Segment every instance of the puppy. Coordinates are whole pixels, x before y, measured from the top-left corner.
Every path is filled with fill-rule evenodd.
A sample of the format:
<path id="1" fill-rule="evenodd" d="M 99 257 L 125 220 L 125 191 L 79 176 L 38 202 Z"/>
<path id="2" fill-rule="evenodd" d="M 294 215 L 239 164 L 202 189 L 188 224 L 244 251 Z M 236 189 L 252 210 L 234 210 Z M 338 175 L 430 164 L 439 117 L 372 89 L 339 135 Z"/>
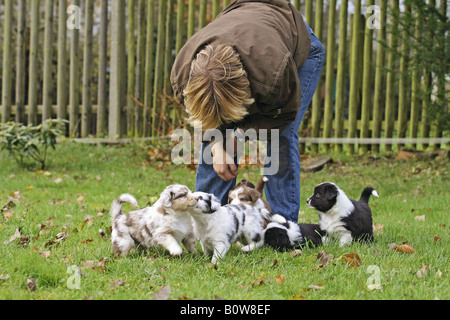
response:
<path id="1" fill-rule="evenodd" d="M 328 235 L 322 238 L 325 244 L 329 242 L 328 236 L 339 239 L 341 247 L 355 241 L 373 242 L 372 212 L 368 204 L 371 195 L 378 197 L 378 193 L 374 189 L 369 187 L 364 189 L 362 193 L 359 201 L 350 200 L 344 192 L 335 183 L 325 182 L 315 187 L 314 193 L 307 201 L 307 205 L 313 209 L 319 211 L 319 226 Z"/>
<path id="2" fill-rule="evenodd" d="M 230 191 L 228 196 L 229 200 L 229 204 L 239 204 L 243 203 L 247 204 L 261 208 L 265 207 L 271 213 L 271 209 L 269 203 L 265 200 L 262 197 L 264 190 L 265 183 L 268 181 L 268 177 L 262 177 L 257 184 L 256 187 L 250 182 L 246 180 L 243 180 L 239 183 Z"/>
<path id="3" fill-rule="evenodd" d="M 176 256 L 182 254 L 182 249 L 179 244 L 182 241 L 187 251 L 191 252 L 196 250 L 196 241 L 192 227 L 191 218 L 188 209 L 192 208 L 197 203 L 197 199 L 193 196 L 191 191 L 185 186 L 179 185 L 173 185 L 168 187 L 161 193 L 160 197 L 154 205 L 140 210 L 133 211 L 125 215 L 122 210 L 123 203 L 127 202 L 137 207 L 137 202 L 135 198 L 128 194 L 123 194 L 117 199 L 113 201 L 110 212 L 112 224 L 112 251 L 117 254 L 124 256 L 136 248 L 144 249 L 152 247 L 162 247 L 169 251 L 171 255 Z"/>
<path id="4" fill-rule="evenodd" d="M 270 223 L 264 231 L 264 243 L 278 251 L 286 251 L 291 249 L 307 247 L 314 247 L 322 244 L 322 238 L 325 234 L 318 224 L 296 224 L 291 221 Z"/>
<path id="5" fill-rule="evenodd" d="M 198 200 L 196 205 L 191 208 L 191 213 L 194 223 L 194 230 L 196 235 L 199 240 L 204 253 L 208 256 L 211 251 L 213 255 L 211 262 L 216 265 L 218 260 L 224 257 L 232 245 L 243 235 L 249 245 L 242 248 L 242 251 L 248 252 L 263 245 L 263 240 L 262 236 L 264 228 L 271 219 L 272 214 L 264 208 L 258 208 L 245 204 L 236 205 L 232 204 L 221 206 L 220 202 L 214 195 L 201 192 L 197 192 L 193 194 Z"/>

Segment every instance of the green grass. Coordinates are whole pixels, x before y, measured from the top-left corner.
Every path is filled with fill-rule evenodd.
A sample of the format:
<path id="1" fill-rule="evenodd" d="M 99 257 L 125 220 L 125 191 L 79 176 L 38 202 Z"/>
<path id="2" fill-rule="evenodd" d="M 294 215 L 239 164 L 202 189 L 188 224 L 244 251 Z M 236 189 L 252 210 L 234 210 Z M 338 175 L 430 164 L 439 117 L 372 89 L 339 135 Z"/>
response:
<path id="1" fill-rule="evenodd" d="M 26 170 L 19 167 L 4 153 L 0 153 L 0 210 L 8 203 L 12 195 L 16 200 L 16 205 L 0 216 L 0 299 L 153 299 L 152 294 L 165 286 L 170 286 L 172 299 L 306 299 L 449 299 L 449 192 L 450 188 L 448 160 L 439 157 L 428 161 L 398 161 L 382 156 L 378 158 L 338 155 L 333 155 L 335 162 L 318 173 L 302 173 L 302 203 L 300 215 L 301 222 L 318 222 L 317 213 L 306 207 L 305 201 L 313 191 L 315 185 L 324 181 L 334 181 L 352 198 L 358 198 L 363 188 L 370 185 L 377 189 L 380 199 L 371 198 L 374 222 L 383 227 L 382 232 L 375 232 L 375 243 L 371 245 L 354 244 L 341 249 L 335 242 L 325 247 L 303 250 L 302 256 L 292 257 L 290 253 L 278 253 L 266 247 L 245 255 L 235 245 L 215 269 L 202 254 L 184 254 L 180 257 L 172 257 L 160 248 L 118 259 L 111 254 L 109 208 L 111 201 L 120 194 L 127 192 L 135 195 L 141 206 L 153 202 L 166 186 L 173 183 L 182 183 L 194 190 L 195 172 L 193 167 L 177 166 L 157 161 L 156 157 L 148 155 L 149 145 L 135 144 L 119 147 L 92 146 L 66 142 L 50 153 L 49 172 Z M 371 264 L 379 267 L 382 290 L 368 291 L 366 283 L 371 274 L 366 271 Z M 67 284 L 73 274 L 66 272 L 72 264 L 81 267 L 80 289 L 69 289 Z M 408 242 L 416 251 L 413 255 L 392 250 L 387 244 Z M 359 268 L 350 268 L 343 257 L 348 253 L 356 253 L 362 259 Z M 241 168 L 240 175 L 252 181 L 258 180 L 259 168 Z M 335 256 L 334 260 L 321 268 L 317 256 L 321 249 Z M 22 236 L 30 236 L 27 245 L 19 245 L 20 238 L 8 243 L 18 227 Z M 69 236 L 58 245 L 50 244 L 61 231 Z M 31 293 L 27 288 L 28 278 L 35 278 L 37 289 Z M 416 272 L 426 265 L 427 273 L 419 277 Z M 99 234 L 99 229 L 106 230 L 107 236 L 103 239 Z M 425 214 L 425 221 L 414 219 Z M 86 215 L 94 218 L 85 223 Z M 434 241 L 436 234 L 440 240 Z"/>

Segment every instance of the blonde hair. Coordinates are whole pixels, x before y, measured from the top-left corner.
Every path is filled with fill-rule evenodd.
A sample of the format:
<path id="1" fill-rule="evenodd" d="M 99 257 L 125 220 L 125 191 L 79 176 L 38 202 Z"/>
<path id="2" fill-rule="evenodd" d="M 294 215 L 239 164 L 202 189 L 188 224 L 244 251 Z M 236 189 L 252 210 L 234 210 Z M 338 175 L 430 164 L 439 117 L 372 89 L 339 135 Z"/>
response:
<path id="1" fill-rule="evenodd" d="M 238 55 L 231 46 L 225 45 L 207 45 L 204 49 L 197 54 L 196 59 L 192 62 L 189 81 L 184 91 L 184 101 L 189 117 L 188 121 L 195 126 L 201 125 L 203 130 L 214 129 L 219 127 L 223 124 L 240 121 L 248 114 L 246 107 L 255 101 L 251 98 L 250 84 L 249 80 Z"/>

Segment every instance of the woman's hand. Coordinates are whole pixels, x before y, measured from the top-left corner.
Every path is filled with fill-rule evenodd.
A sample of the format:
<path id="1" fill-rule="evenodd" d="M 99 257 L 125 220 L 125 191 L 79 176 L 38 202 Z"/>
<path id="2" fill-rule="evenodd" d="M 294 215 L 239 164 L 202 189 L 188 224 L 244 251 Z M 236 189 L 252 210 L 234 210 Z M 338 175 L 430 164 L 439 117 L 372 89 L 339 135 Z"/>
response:
<path id="1" fill-rule="evenodd" d="M 212 146 L 211 150 L 213 157 L 213 167 L 218 176 L 225 181 L 229 181 L 233 179 L 237 178 L 238 173 L 238 169 L 234 162 L 234 155 L 236 151 L 236 139 L 233 135 L 229 140 L 228 144 L 233 144 L 226 147 L 231 154 L 227 153 L 224 149 L 222 143 L 216 143 Z"/>

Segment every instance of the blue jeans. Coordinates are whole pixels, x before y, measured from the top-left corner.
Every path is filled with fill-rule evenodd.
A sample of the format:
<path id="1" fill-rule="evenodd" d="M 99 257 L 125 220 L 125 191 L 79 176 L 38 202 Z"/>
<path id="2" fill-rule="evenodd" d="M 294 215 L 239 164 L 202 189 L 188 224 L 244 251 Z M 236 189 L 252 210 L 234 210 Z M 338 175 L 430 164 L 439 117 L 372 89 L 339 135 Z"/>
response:
<path id="1" fill-rule="evenodd" d="M 298 75 L 301 86 L 301 104 L 296 119 L 286 127 L 280 135 L 279 140 L 279 171 L 274 175 L 268 176 L 269 180 L 266 184 L 265 190 L 266 198 L 270 205 L 273 212 L 282 215 L 287 219 L 296 222 L 298 221 L 298 215 L 300 208 L 300 160 L 298 131 L 307 109 L 311 102 L 319 81 L 325 58 L 325 51 L 321 43 L 309 26 L 307 26 L 311 36 L 311 49 L 309 57 L 304 64 L 298 71 Z M 223 181 L 215 172 L 212 165 L 207 165 L 203 159 L 199 162 L 196 179 L 196 191 L 201 191 L 215 194 L 221 200 L 223 205 L 227 203 L 229 191 L 236 185 L 236 179 L 229 181 Z M 268 144 L 267 156 L 272 156 L 271 143 Z M 202 145 L 202 156 L 204 150 L 207 145 Z"/>

